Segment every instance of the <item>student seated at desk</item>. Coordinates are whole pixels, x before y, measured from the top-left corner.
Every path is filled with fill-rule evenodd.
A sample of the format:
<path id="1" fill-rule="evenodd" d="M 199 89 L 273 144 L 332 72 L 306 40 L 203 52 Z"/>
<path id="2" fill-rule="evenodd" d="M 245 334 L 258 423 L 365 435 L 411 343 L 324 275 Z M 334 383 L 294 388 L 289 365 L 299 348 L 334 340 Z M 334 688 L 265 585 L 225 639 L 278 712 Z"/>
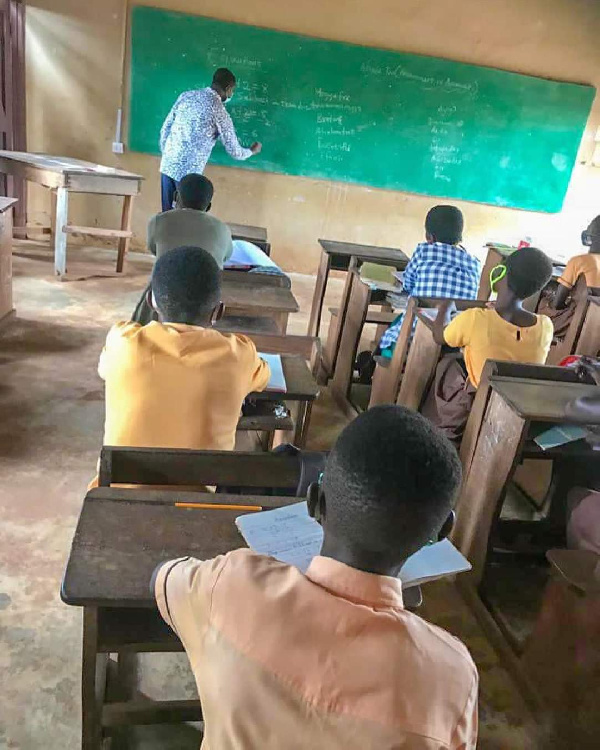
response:
<path id="1" fill-rule="evenodd" d="M 188 174 L 179 182 L 176 195 L 176 208 L 156 215 L 150 219 L 148 226 L 148 248 L 152 254 L 159 258 L 172 249 L 185 246 L 200 247 L 212 255 L 220 269 L 232 254 L 233 248 L 231 232 L 227 224 L 209 214 L 214 193 L 213 183 L 207 178 L 198 174 Z M 156 315 L 148 304 L 147 297 L 149 286 L 141 297 L 132 317 L 132 321 L 144 324 L 156 319 Z"/>
<path id="2" fill-rule="evenodd" d="M 109 333 L 100 359 L 99 373 L 106 383 L 106 414 L 104 444 L 118 446 L 178 448 L 209 450 L 233 450 L 242 403 L 249 393 L 264 390 L 271 374 L 268 365 L 258 356 L 254 343 L 244 335 L 220 333 L 211 326 L 221 312 L 221 272 L 215 259 L 205 250 L 193 246 L 173 249 L 158 259 L 154 268 L 151 284 L 152 296 L 160 319 L 145 326 L 130 322 L 117 323 Z"/>
<path id="3" fill-rule="evenodd" d="M 426 398 L 422 412 L 453 441 L 460 442 L 484 365 L 487 359 L 536 364 L 543 364 L 546 360 L 553 336 L 552 322 L 548 317 L 532 313 L 522 308 L 523 301 L 544 287 L 552 276 L 552 262 L 540 249 L 527 247 L 516 251 L 506 258 L 504 263 L 491 270 L 492 291 L 497 291 L 497 299 L 493 308 L 472 308 L 459 314 L 451 321 L 451 316 L 457 309 L 452 301 L 440 304 L 433 331 L 436 343 L 462 349 L 464 354 L 449 354 L 442 358 L 437 368 L 433 384 Z"/>
<path id="4" fill-rule="evenodd" d="M 558 288 L 550 299 L 541 301 L 539 311 L 549 316 L 553 321 L 555 337 L 562 338 L 567 332 L 576 307 L 570 296 L 571 291 L 575 285 L 579 276 L 583 274 L 588 288 L 595 288 L 600 287 L 600 216 L 597 216 L 582 233 L 582 245 L 589 247 L 589 253 L 572 257 L 568 262 L 562 275 L 558 280 Z"/>
<path id="5" fill-rule="evenodd" d="M 308 512 L 323 526 L 324 538 L 320 556 L 314 557 L 305 575 L 294 567 L 242 548 L 206 562 L 187 557 L 159 565 L 151 585 L 163 618 L 181 638 L 196 678 L 205 722 L 204 743 L 212 748 L 277 749 L 321 748 L 331 750 L 411 748 L 415 750 L 475 749 L 477 730 L 478 672 L 467 650 L 457 639 L 404 609 L 399 572 L 406 558 L 451 527 L 453 501 L 461 479 L 460 463 L 450 443 L 419 414 L 398 406 L 378 406 L 360 415 L 341 434 L 329 456 L 321 481 L 308 487 Z"/>
<path id="6" fill-rule="evenodd" d="M 449 205 L 437 205 L 428 212 L 425 222 L 425 242 L 418 245 L 406 268 L 403 278 L 403 289 L 409 296 L 460 299 L 476 299 L 481 271 L 479 260 L 469 254 L 461 244 L 464 225 L 463 213 L 456 207 Z M 391 358 L 397 341 L 404 314 L 400 314 L 383 334 L 378 348 L 382 356 Z"/>

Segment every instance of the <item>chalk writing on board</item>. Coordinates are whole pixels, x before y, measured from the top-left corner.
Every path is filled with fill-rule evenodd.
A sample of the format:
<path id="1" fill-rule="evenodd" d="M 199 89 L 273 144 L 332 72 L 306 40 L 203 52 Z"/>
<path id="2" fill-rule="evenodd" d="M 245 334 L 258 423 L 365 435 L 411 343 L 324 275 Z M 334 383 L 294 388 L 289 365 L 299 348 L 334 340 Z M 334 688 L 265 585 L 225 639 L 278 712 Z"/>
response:
<path id="1" fill-rule="evenodd" d="M 349 153 L 351 150 L 351 146 L 348 142 L 336 143 L 325 142 L 318 138 L 317 141 L 317 147 L 319 150 L 330 151 L 341 151 Z"/>
<path id="2" fill-rule="evenodd" d="M 255 70 L 261 70 L 263 67 L 263 61 L 243 56 L 239 56 L 228 54 L 224 48 L 210 48 L 207 53 L 208 59 L 212 67 L 229 66 L 236 66 L 240 68 L 245 68 Z"/>
<path id="3" fill-rule="evenodd" d="M 420 84 L 427 90 L 438 89 L 450 92 L 464 93 L 474 97 L 478 95 L 479 86 L 477 81 L 465 82 L 455 81 L 448 77 L 439 79 L 432 76 L 424 76 L 407 69 L 404 65 L 400 64 L 396 66 L 379 66 L 371 62 L 363 62 L 360 67 L 360 72 L 364 74 L 375 75 L 379 76 L 384 75 L 390 78 L 405 80 L 414 82 Z"/>

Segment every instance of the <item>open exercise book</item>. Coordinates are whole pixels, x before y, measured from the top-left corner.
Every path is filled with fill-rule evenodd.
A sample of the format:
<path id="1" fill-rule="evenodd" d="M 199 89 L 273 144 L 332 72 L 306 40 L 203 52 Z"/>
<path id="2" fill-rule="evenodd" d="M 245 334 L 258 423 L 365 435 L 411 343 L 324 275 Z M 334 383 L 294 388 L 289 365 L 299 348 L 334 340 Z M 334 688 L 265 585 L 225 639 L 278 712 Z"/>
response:
<path id="1" fill-rule="evenodd" d="M 283 393 L 287 393 L 287 387 L 281 359 L 281 356 L 277 354 L 258 353 L 260 357 L 269 364 L 271 375 L 266 390 L 269 391 Z"/>
<path id="2" fill-rule="evenodd" d="M 257 246 L 245 240 L 233 240 L 233 252 L 231 256 L 224 264 L 224 268 L 250 268 L 259 266 L 266 267 L 264 266 L 278 268 L 277 264 Z"/>
<path id="3" fill-rule="evenodd" d="M 305 573 L 312 558 L 320 552 L 323 536 L 322 527 L 309 516 L 305 501 L 282 508 L 239 516 L 236 520 L 236 525 L 250 548 L 259 553 L 271 556 L 281 561 L 295 566 Z M 446 539 L 423 548 L 409 558 L 403 567 L 399 576 L 405 588 L 470 570 L 471 566 L 467 559 L 459 552 L 449 540 Z"/>

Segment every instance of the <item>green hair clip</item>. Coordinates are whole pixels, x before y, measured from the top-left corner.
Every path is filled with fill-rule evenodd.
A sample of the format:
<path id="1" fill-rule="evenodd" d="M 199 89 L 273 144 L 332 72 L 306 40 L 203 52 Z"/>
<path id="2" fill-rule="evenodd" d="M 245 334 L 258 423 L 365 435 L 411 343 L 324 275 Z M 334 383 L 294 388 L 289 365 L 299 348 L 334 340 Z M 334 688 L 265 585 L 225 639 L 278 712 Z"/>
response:
<path id="1" fill-rule="evenodd" d="M 490 272 L 490 283 L 491 291 L 495 293 L 496 289 L 495 288 L 497 283 L 503 279 L 506 275 L 507 271 L 507 267 L 503 264 L 499 264 L 492 268 Z"/>

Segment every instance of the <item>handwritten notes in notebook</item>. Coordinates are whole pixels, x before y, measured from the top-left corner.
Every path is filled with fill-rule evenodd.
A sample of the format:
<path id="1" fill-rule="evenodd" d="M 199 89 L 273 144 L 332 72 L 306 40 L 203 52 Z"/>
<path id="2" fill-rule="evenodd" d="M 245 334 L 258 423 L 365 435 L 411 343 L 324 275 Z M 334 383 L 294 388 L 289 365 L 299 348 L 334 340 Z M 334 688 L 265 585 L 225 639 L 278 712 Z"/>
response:
<path id="1" fill-rule="evenodd" d="M 240 516 L 236 520 L 236 524 L 250 548 L 259 553 L 271 556 L 281 561 L 297 567 L 304 572 L 314 556 L 319 554 L 323 538 L 323 532 L 321 526 L 309 516 L 306 503 L 302 502 L 274 510 Z M 413 586 L 447 576 L 470 570 L 471 566 L 467 559 L 447 539 L 423 548 L 409 558 L 401 570 L 400 577 L 404 587 Z"/>
<path id="2" fill-rule="evenodd" d="M 287 393 L 287 387 L 281 359 L 281 356 L 277 354 L 258 353 L 260 357 L 269 364 L 271 375 L 266 390 L 274 392 L 283 393 Z"/>

